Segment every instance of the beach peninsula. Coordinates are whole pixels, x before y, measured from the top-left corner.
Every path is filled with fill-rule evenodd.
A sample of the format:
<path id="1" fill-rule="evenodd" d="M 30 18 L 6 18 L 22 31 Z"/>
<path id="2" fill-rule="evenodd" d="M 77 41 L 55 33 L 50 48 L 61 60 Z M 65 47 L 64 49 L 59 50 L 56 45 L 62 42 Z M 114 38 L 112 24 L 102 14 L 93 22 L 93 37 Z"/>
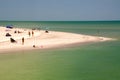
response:
<path id="1" fill-rule="evenodd" d="M 61 47 L 69 45 L 80 44 L 86 43 L 101 42 L 106 41 L 113 40 L 115 39 L 110 38 L 95 36 L 86 35 L 80 34 L 71 33 L 63 32 L 50 31 L 42 30 L 33 29 L 17 28 L 8 28 L 1 26 L 0 27 L 0 52 L 8 51 L 23 50 L 40 49 L 45 49 L 52 48 Z"/>

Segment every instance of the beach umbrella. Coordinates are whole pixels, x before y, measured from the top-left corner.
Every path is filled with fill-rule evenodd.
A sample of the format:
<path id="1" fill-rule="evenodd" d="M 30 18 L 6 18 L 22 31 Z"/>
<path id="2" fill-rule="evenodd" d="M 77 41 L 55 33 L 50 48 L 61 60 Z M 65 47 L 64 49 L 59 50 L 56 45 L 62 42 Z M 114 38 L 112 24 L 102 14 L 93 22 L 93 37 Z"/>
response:
<path id="1" fill-rule="evenodd" d="M 13 25 L 7 25 L 6 28 L 12 29 L 13 27 Z"/>

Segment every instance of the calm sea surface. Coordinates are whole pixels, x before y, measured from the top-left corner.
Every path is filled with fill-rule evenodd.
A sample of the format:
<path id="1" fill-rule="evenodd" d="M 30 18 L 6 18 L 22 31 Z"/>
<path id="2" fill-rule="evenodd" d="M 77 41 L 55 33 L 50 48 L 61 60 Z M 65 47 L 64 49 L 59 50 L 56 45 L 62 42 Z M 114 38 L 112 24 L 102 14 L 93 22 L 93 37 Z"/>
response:
<path id="1" fill-rule="evenodd" d="M 112 41 L 99 43 L 95 43 L 82 45 L 78 45 L 74 47 L 65 47 L 60 49 L 44 50 L 24 51 L 17 52 L 11 53 L 13 52 L 2 54 L 0 54 L 0 80 L 120 80 L 120 21 L 0 21 L 0 25 L 2 26 L 11 25 L 11 23 L 14 27 L 25 28 L 39 28 L 43 29 L 59 31 L 70 32 L 74 33 L 91 35 L 107 37 L 115 38 L 117 39 L 116 41 Z"/>

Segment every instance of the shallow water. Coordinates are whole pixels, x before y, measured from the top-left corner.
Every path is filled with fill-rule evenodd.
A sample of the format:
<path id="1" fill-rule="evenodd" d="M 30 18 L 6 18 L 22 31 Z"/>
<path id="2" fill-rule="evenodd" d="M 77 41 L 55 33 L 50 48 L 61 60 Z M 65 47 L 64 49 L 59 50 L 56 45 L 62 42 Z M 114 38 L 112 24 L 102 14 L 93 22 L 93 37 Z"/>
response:
<path id="1" fill-rule="evenodd" d="M 22 80 L 20 79 L 27 80 L 120 80 L 120 68 L 119 70 L 120 65 L 119 61 L 120 61 L 120 22 L 118 21 L 102 21 L 100 22 L 96 21 L 92 22 L 86 21 L 88 22 L 81 21 L 83 22 L 76 21 L 66 22 L 62 21 L 56 22 L 52 21 L 48 22 L 42 21 L 43 22 L 37 21 L 26 21 L 28 22 L 22 21 L 23 22 L 17 21 L 0 21 L 0 25 L 3 25 L 12 24 L 16 27 L 29 28 L 38 28 L 51 30 L 78 33 L 94 35 L 106 37 L 109 37 L 119 39 L 115 41 L 113 41 L 87 44 L 83 45 L 78 45 L 75 47 L 67 47 L 49 50 L 41 50 L 27 51 L 23 51 L 11 53 L 0 54 L 0 80 Z"/>

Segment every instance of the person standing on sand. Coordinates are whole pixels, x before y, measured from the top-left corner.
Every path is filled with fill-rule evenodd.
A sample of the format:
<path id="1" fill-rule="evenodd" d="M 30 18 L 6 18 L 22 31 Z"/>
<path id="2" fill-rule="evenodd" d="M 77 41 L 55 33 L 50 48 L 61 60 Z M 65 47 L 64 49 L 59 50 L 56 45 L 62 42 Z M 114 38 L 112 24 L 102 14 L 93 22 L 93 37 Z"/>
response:
<path id="1" fill-rule="evenodd" d="M 28 34 L 30 38 L 30 36 L 31 34 L 29 30 Z"/>
<path id="2" fill-rule="evenodd" d="M 22 45 L 24 45 L 24 36 L 22 39 Z"/>
<path id="3" fill-rule="evenodd" d="M 32 36 L 34 36 L 34 32 L 32 30 Z"/>

